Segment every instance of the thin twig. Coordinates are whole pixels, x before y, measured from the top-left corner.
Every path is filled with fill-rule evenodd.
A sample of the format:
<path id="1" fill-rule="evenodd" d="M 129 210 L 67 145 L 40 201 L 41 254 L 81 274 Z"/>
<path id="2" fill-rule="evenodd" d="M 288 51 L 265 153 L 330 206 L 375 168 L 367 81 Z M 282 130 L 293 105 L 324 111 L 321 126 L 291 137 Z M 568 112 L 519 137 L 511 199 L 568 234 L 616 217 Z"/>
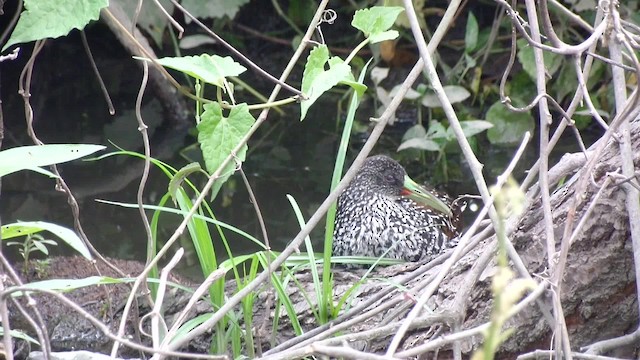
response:
<path id="1" fill-rule="evenodd" d="M 86 35 L 85 30 L 81 31 L 80 30 L 81 40 L 84 48 L 97 81 L 103 94 L 104 98 L 107 103 L 108 109 L 110 115 L 115 115 L 115 109 L 112 101 L 103 79 L 96 64 L 91 51 Z"/>

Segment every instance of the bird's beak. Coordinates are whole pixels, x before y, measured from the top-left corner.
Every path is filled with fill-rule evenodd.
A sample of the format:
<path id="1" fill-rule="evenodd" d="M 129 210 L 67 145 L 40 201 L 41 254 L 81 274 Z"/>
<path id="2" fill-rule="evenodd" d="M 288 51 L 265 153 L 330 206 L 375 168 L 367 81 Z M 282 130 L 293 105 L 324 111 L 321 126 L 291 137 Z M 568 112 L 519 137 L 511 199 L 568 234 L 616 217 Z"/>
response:
<path id="1" fill-rule="evenodd" d="M 451 209 L 441 200 L 433 194 L 429 192 L 419 185 L 408 176 L 405 176 L 403 185 L 404 189 L 403 194 L 407 196 L 420 204 L 424 205 L 442 213 L 450 217 L 452 216 Z"/>

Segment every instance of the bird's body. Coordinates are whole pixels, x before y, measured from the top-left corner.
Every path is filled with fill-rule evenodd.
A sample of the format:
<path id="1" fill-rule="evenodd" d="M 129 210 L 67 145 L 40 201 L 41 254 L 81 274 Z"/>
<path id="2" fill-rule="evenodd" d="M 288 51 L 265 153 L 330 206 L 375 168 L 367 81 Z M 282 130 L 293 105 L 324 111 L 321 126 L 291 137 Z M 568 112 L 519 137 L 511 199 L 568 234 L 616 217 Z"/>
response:
<path id="1" fill-rule="evenodd" d="M 450 204 L 423 190 L 411 190 L 419 192 L 419 196 L 424 196 L 426 203 L 414 200 L 416 193 L 412 193 L 410 198 L 407 188 L 407 180 L 412 182 L 401 165 L 389 157 L 379 155 L 368 158 L 356 176 L 338 199 L 338 205 L 334 231 L 333 254 L 337 256 L 356 256 L 385 257 L 413 261 L 430 260 L 444 250 L 455 245 L 458 232 L 451 214 Z"/>

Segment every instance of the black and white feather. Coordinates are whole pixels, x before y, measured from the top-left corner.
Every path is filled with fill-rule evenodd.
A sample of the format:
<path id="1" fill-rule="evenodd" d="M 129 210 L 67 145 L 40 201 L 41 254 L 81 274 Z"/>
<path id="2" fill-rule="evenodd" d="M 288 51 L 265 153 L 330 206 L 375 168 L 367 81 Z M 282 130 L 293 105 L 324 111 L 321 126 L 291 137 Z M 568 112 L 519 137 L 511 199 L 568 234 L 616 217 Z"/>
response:
<path id="1" fill-rule="evenodd" d="M 422 205 L 409 198 L 402 195 L 404 180 L 406 173 L 403 167 L 396 161 L 386 156 L 380 155 L 369 157 L 351 183 L 339 197 L 335 224 L 333 244 L 333 254 L 337 256 L 362 256 L 395 258 L 407 261 L 418 261 L 429 260 L 457 243 L 458 232 L 454 219 L 440 212 Z M 450 199 L 439 197 L 447 204 L 451 204 Z"/>

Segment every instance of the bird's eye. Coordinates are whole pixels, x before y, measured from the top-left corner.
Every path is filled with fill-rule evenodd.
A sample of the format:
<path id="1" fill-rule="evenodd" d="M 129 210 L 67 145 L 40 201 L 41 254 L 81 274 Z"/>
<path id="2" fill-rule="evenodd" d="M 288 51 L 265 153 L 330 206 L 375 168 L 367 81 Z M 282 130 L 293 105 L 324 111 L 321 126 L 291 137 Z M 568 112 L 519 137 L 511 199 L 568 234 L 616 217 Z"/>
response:
<path id="1" fill-rule="evenodd" d="M 395 177 L 394 175 L 389 173 L 385 175 L 385 181 L 388 183 L 393 184 L 397 182 Z"/>

